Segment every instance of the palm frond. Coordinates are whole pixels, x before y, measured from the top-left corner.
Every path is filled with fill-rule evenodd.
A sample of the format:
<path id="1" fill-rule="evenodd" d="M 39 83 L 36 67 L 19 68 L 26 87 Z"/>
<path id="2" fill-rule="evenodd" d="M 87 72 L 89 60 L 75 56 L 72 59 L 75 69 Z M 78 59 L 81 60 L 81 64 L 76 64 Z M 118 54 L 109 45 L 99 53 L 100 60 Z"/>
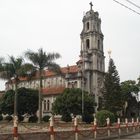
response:
<path id="1" fill-rule="evenodd" d="M 46 54 L 46 51 L 45 53 L 41 47 L 38 51 L 39 52 L 34 52 L 30 50 L 29 49 L 26 53 L 25 51 L 25 55 L 37 68 L 38 66 L 39 70 L 43 70 L 46 66 L 47 67 L 49 66 L 47 65 L 51 63 L 58 58 L 60 58 L 60 54 L 58 53 L 50 53 Z"/>
<path id="2" fill-rule="evenodd" d="M 59 65 L 54 62 L 49 63 L 47 65 L 47 69 L 51 71 L 56 73 L 57 74 L 62 74 L 61 70 Z"/>
<path id="3" fill-rule="evenodd" d="M 58 53 L 48 53 L 46 57 L 47 60 L 49 61 L 53 61 L 61 57 L 62 56 Z"/>
<path id="4" fill-rule="evenodd" d="M 10 79 L 13 77 L 17 78 L 18 79 L 19 74 L 20 76 L 19 69 L 20 71 L 22 64 L 23 66 L 23 61 L 24 61 L 22 57 L 14 58 L 16 57 L 10 56 L 9 57 L 9 62 L 4 62 L 2 65 L 2 67 L 0 73 L 0 78 L 9 80 Z"/>
<path id="5" fill-rule="evenodd" d="M 28 77 L 29 75 L 33 75 L 32 74 L 35 70 L 36 68 L 31 64 L 27 63 L 22 65 L 21 66 L 18 70 L 17 72 L 18 74 L 19 75 L 23 77 Z"/>

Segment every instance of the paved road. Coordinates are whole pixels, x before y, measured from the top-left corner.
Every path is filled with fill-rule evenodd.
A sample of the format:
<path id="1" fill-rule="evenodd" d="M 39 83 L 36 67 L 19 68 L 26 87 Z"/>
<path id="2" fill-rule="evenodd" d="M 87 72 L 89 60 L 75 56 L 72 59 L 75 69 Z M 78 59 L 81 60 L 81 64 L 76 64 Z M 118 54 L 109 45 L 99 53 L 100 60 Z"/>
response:
<path id="1" fill-rule="evenodd" d="M 140 140 L 140 133 L 133 135 L 124 137 L 119 139 L 122 140 Z M 116 140 L 120 140 L 118 139 L 113 139 Z"/>

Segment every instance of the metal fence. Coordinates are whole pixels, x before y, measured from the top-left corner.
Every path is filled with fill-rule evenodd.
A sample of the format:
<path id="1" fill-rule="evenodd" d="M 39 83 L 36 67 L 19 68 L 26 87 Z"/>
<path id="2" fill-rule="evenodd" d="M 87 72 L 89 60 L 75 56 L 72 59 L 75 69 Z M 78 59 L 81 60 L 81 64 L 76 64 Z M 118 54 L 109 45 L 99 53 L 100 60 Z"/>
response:
<path id="1" fill-rule="evenodd" d="M 124 122 L 120 122 L 119 118 L 118 121 L 118 122 L 112 126 L 110 125 L 110 121 L 107 120 L 107 126 L 105 127 L 98 127 L 95 119 L 91 125 L 87 125 L 79 124 L 77 118 L 75 118 L 73 124 L 71 123 L 65 124 L 67 123 L 56 123 L 54 122 L 54 118 L 51 118 L 50 123 L 50 124 L 33 125 L 29 125 L 25 123 L 22 123 L 18 124 L 16 129 L 14 128 L 12 124 L 4 123 L 0 125 L 0 140 L 80 140 L 107 139 L 119 137 L 126 135 L 134 134 L 140 132 L 140 124 L 138 120 L 138 118 L 135 122 L 133 118 L 131 122 L 128 122 L 127 120 Z"/>

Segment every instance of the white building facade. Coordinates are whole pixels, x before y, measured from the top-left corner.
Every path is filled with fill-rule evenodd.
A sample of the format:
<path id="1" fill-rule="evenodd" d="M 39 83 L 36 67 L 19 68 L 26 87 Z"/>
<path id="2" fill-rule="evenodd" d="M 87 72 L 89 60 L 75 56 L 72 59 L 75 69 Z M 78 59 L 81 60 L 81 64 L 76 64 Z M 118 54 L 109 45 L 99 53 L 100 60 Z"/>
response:
<path id="1" fill-rule="evenodd" d="M 57 75 L 52 72 L 48 71 L 45 71 L 45 73 L 43 77 L 43 87 L 42 92 L 43 96 L 42 105 L 42 111 L 43 115 L 50 114 L 52 110 L 52 106 L 54 101 L 59 94 L 62 94 L 65 88 L 84 88 L 82 89 L 89 92 L 87 93 L 94 95 L 95 99 L 95 101 L 97 104 L 96 110 L 98 109 L 100 100 L 100 97 L 102 97 L 102 93 L 104 77 L 105 69 L 105 61 L 103 45 L 103 39 L 104 37 L 101 30 L 101 19 L 99 18 L 99 14 L 92 9 L 92 5 L 90 2 L 90 9 L 84 16 L 82 22 L 83 20 L 83 29 L 80 35 L 81 39 L 81 43 L 80 60 L 74 65 L 61 68 L 63 75 Z M 39 85 L 39 80 L 37 75 L 34 77 L 29 81 L 25 78 L 21 79 L 20 83 L 19 83 L 18 87 L 24 87 L 29 88 L 38 89 Z M 6 90 L 14 88 L 13 87 L 13 85 L 7 82 L 6 85 Z"/>

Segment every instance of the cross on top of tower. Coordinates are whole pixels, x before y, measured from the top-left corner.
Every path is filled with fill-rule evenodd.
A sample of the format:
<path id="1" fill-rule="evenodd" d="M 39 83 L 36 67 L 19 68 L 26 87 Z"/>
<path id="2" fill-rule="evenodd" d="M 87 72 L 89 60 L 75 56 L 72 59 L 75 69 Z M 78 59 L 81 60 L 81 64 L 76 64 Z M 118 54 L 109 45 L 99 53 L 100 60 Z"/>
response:
<path id="1" fill-rule="evenodd" d="M 90 4 L 90 10 L 92 10 L 93 5 L 91 1 L 89 4 Z"/>

